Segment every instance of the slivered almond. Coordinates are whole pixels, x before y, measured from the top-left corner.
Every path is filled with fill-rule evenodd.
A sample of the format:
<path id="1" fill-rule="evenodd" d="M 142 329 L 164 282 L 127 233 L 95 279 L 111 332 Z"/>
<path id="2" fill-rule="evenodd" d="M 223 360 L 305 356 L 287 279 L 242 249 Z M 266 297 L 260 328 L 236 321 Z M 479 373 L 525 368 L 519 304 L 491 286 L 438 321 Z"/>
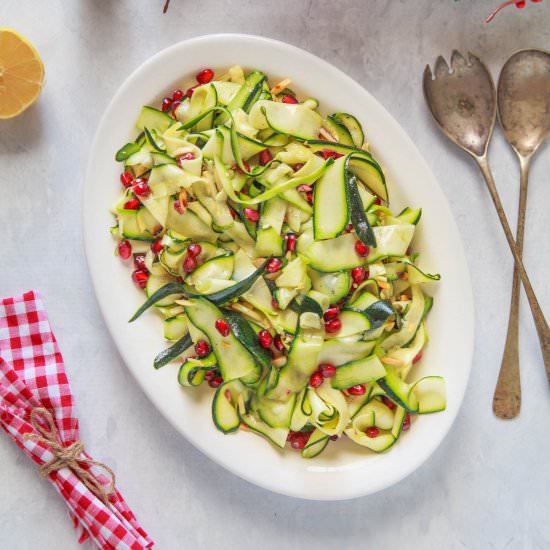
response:
<path id="1" fill-rule="evenodd" d="M 266 258 L 260 257 L 259 257 L 251 260 L 253 264 L 256 268 L 258 268 L 264 263 L 265 259 Z"/>
<path id="2" fill-rule="evenodd" d="M 321 136 L 326 140 L 332 142 L 337 142 L 337 141 L 328 130 L 324 129 L 326 128 L 321 127 L 319 134 Z"/>
<path id="3" fill-rule="evenodd" d="M 170 309 L 170 315 L 171 317 L 183 313 L 185 311 L 183 307 L 174 307 Z"/>
<path id="4" fill-rule="evenodd" d="M 390 284 L 385 281 L 379 280 L 378 279 L 377 283 L 379 287 L 380 288 L 385 290 L 390 288 Z"/>
<path id="5" fill-rule="evenodd" d="M 291 79 L 287 78 L 285 78 L 273 87 L 270 91 L 271 94 L 275 96 L 282 92 L 282 91 L 292 83 Z"/>
<path id="6" fill-rule="evenodd" d="M 239 312 L 260 323 L 263 325 L 264 323 L 264 318 L 259 313 L 252 309 L 247 307 L 240 303 L 236 302 L 228 306 L 232 310 Z"/>
<path id="7" fill-rule="evenodd" d="M 399 359 L 387 356 L 385 356 L 380 358 L 380 361 L 383 363 L 391 366 L 400 367 L 404 366 L 404 362 Z"/>
<path id="8" fill-rule="evenodd" d="M 361 148 L 363 150 L 369 152 L 370 148 L 370 144 L 369 143 L 365 141 L 362 145 Z"/>
<path id="9" fill-rule="evenodd" d="M 284 356 L 280 356 L 272 361 L 272 364 L 278 368 L 283 366 L 287 362 L 287 358 Z"/>
<path id="10" fill-rule="evenodd" d="M 181 189 L 181 190 L 178 197 L 180 206 L 180 210 L 181 210 L 183 214 L 187 208 L 188 203 L 187 196 L 187 192 L 185 189 Z"/>

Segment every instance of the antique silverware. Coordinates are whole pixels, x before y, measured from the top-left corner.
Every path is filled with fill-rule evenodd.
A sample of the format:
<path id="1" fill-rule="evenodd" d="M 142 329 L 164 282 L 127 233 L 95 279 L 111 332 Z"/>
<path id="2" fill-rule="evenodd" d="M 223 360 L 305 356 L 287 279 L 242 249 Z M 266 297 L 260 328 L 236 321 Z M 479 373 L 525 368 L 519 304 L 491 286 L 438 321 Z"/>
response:
<path id="1" fill-rule="evenodd" d="M 496 117 L 496 90 L 488 69 L 477 57 L 469 53 L 467 61 L 456 49 L 452 54 L 450 68 L 442 56 L 437 57 L 433 76 L 429 65 L 424 69 L 423 88 L 426 101 L 435 120 L 445 135 L 475 159 L 485 180 L 515 262 L 517 271 L 525 289 L 534 319 L 538 334 L 547 376 L 550 384 L 550 331 L 531 284 L 512 234 L 489 167 L 487 155 L 488 144 L 493 131 Z"/>
<path id="2" fill-rule="evenodd" d="M 497 89 L 497 102 L 499 119 L 507 140 L 517 154 L 520 165 L 520 192 L 516 238 L 517 249 L 522 255 L 523 245 L 529 169 L 531 160 L 538 149 L 550 133 L 550 53 L 534 48 L 517 52 L 507 60 L 500 74 Z M 505 348 L 493 401 L 493 408 L 495 415 L 501 418 L 513 418 L 519 413 L 521 402 L 521 389 L 519 368 L 518 329 L 520 287 L 518 272 L 514 269 L 511 304 Z"/>

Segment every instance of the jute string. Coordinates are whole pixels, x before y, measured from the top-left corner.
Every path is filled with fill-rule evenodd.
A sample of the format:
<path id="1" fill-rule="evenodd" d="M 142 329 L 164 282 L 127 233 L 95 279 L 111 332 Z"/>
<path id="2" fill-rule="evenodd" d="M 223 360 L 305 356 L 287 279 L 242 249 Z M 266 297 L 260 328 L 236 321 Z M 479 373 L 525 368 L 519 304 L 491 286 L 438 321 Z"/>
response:
<path id="1" fill-rule="evenodd" d="M 106 506 L 110 506 L 109 497 L 114 492 L 116 479 L 114 472 L 106 465 L 83 455 L 84 449 L 83 443 L 79 440 L 67 446 L 63 446 L 59 441 L 57 427 L 49 410 L 38 406 L 32 410 L 30 416 L 30 423 L 38 433 L 28 433 L 23 436 L 25 440 L 35 440 L 47 446 L 54 455 L 53 459 L 40 467 L 41 474 L 45 479 L 52 473 L 64 467 L 69 468 L 91 492 L 103 501 Z M 81 465 L 95 466 L 99 467 L 105 471 L 110 479 L 110 483 L 106 486 L 102 483 L 86 468 Z M 40 418 L 47 424 L 47 428 L 41 423 Z"/>

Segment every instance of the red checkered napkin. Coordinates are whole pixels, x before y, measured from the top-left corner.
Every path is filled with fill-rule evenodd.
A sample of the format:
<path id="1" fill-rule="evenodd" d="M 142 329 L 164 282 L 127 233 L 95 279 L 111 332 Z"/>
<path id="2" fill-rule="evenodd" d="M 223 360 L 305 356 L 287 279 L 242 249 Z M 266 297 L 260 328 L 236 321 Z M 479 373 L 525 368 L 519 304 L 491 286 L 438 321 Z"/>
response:
<path id="1" fill-rule="evenodd" d="M 17 445 L 36 463 L 40 466 L 53 459 L 54 455 L 47 445 L 39 441 L 25 438 L 24 434 L 37 433 L 29 421 L 32 408 L 43 407 L 50 411 L 57 425 L 59 442 L 65 447 L 79 440 L 78 420 L 73 411 L 73 400 L 62 358 L 38 293 L 32 291 L 22 295 L 0 301 L 0 425 Z M 93 494 L 69 468 L 65 467 L 51 473 L 48 478 L 67 502 L 75 527 L 81 526 L 82 532 L 79 543 L 91 538 L 101 549 L 137 549 L 151 548 L 153 544 L 118 491 L 110 496 L 110 506 L 106 506 L 102 500 Z M 109 481 L 100 467 L 89 464 L 85 465 L 93 475 L 106 485 Z"/>

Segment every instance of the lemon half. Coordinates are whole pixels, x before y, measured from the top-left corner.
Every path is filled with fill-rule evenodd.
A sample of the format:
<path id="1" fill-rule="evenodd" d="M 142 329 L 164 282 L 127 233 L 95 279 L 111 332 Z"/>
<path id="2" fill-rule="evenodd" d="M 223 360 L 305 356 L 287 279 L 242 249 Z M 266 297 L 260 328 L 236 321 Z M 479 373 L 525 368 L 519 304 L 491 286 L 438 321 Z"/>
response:
<path id="1" fill-rule="evenodd" d="M 44 66 L 35 48 L 23 37 L 13 29 L 0 28 L 0 119 L 8 119 L 17 116 L 34 103 L 40 94 L 42 88 L 44 76 Z"/>

